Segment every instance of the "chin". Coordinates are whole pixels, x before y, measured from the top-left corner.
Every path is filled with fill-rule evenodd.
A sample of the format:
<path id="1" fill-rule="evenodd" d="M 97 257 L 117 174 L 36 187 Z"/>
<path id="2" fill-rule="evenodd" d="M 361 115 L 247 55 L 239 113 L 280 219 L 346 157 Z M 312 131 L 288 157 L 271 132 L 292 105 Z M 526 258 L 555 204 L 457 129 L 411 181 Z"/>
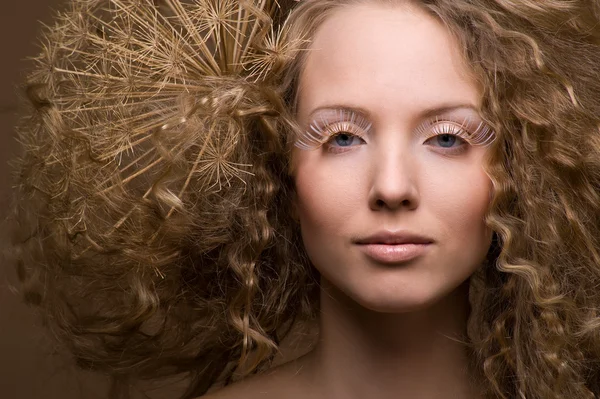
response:
<path id="1" fill-rule="evenodd" d="M 424 310 L 436 304 L 441 298 L 437 297 L 409 298 L 398 298 L 398 295 L 386 298 L 367 298 L 353 295 L 351 299 L 355 301 L 360 306 L 368 310 L 381 313 L 410 313 Z"/>
<path id="2" fill-rule="evenodd" d="M 468 280 L 456 287 L 422 287 L 418 289 L 412 286 L 410 290 L 394 288 L 382 289 L 382 287 L 372 287 L 368 290 L 364 290 L 365 286 L 362 286 L 360 291 L 345 290 L 345 295 L 351 300 L 363 308 L 372 311 L 382 313 L 409 313 L 422 311 L 433 307 L 451 305 L 456 301 L 462 301 L 468 298 Z"/>

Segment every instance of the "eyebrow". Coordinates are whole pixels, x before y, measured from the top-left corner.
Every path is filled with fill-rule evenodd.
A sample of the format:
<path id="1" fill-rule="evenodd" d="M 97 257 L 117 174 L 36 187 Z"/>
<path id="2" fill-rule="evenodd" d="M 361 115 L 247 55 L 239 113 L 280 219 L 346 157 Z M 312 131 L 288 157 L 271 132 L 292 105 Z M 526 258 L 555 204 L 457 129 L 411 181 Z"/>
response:
<path id="1" fill-rule="evenodd" d="M 459 110 L 471 110 L 479 114 L 479 108 L 473 104 L 463 103 L 443 103 L 435 106 L 426 108 L 418 113 L 418 119 L 422 119 L 429 118 L 435 115 L 444 114 Z M 363 107 L 340 103 L 341 104 L 329 104 L 317 107 L 308 115 L 309 120 L 313 118 L 315 114 L 324 111 L 330 111 L 341 110 L 352 111 L 365 117 L 369 117 L 371 113 Z"/>

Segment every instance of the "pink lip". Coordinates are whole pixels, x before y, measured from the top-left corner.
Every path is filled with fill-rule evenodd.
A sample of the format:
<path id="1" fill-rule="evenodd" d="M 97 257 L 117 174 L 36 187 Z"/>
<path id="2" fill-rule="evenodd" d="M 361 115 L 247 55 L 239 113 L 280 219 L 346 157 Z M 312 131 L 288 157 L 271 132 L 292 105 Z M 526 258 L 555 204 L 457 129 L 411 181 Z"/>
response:
<path id="1" fill-rule="evenodd" d="M 430 245 L 431 244 L 422 244 L 408 243 L 406 244 L 364 244 L 358 246 L 361 251 L 374 260 L 383 263 L 396 263 L 405 262 L 421 256 L 426 252 Z"/>
<path id="2" fill-rule="evenodd" d="M 358 244 L 385 244 L 389 245 L 408 244 L 428 244 L 433 242 L 433 239 L 413 233 L 409 231 L 397 230 L 399 231 L 381 231 L 364 238 L 360 238 L 355 241 Z"/>

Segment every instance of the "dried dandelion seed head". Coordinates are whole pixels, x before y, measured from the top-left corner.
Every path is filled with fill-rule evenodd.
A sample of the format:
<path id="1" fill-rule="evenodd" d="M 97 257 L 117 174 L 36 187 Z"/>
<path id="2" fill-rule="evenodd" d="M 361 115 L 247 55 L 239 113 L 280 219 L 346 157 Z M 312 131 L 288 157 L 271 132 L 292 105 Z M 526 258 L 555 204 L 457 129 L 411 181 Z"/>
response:
<path id="1" fill-rule="evenodd" d="M 68 11 L 59 14 L 54 25 L 48 27 L 26 89 L 33 107 L 18 129 L 25 153 L 19 161 L 18 214 L 29 237 L 21 247 L 38 250 L 23 253 L 23 279 L 33 280 L 35 275 L 58 276 L 45 289 L 45 307 L 61 302 L 68 311 L 56 320 L 58 334 L 72 344 L 70 334 L 95 335 L 135 334 L 135 327 L 160 314 L 158 305 L 168 308 L 183 297 L 189 298 L 188 316 L 207 321 L 204 329 L 190 331 L 176 342 L 160 342 L 167 354 L 170 348 L 192 345 L 190 351 L 202 351 L 212 330 L 235 327 L 214 346 L 230 357 L 240 356 L 243 364 L 250 350 L 272 351 L 276 346 L 257 318 L 253 298 L 263 283 L 255 270 L 258 259 L 272 244 L 277 226 L 269 213 L 274 201 L 282 204 L 279 174 L 285 167 L 285 145 L 279 117 L 286 110 L 276 84 L 284 62 L 293 58 L 293 46 L 281 44 L 272 18 L 283 11 L 275 0 L 73 0 Z M 72 349 L 82 364 L 102 364 L 89 341 L 80 338 Z M 182 276 L 197 282 L 193 295 L 183 293 Z M 129 345 L 114 351 L 135 350 Z M 156 339 L 173 339 L 165 333 Z M 266 274 L 265 282 L 278 277 Z"/>
<path id="2" fill-rule="evenodd" d="M 169 181 L 168 185 L 158 185 L 177 198 L 180 212 L 186 208 L 182 204 L 194 202 L 194 193 L 205 190 L 217 190 L 235 180 L 246 187 L 246 177 L 252 174 L 250 161 L 242 148 L 251 146 L 247 130 L 248 120 L 275 116 L 282 104 L 273 103 L 268 95 L 261 97 L 277 59 L 284 57 L 285 46 L 278 46 L 270 22 L 276 3 L 267 1 L 161 1 L 139 0 L 90 1 L 74 1 L 70 11 L 60 15 L 57 24 L 49 30 L 36 69 L 30 80 L 39 99 L 51 103 L 42 116 L 48 144 L 72 153 L 68 164 L 53 154 L 47 162 L 61 164 L 71 186 L 82 187 L 80 195 L 93 202 L 99 195 L 113 191 L 144 200 L 158 190 L 157 181 Z M 262 85 L 260 90 L 254 84 L 258 82 Z"/>

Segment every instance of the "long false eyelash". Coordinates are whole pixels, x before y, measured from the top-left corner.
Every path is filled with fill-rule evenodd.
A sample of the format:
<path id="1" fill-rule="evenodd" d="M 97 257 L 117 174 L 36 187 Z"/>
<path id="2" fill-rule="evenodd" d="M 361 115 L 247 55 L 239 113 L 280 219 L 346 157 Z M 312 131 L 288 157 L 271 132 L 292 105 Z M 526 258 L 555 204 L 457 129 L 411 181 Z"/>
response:
<path id="1" fill-rule="evenodd" d="M 470 144 L 474 146 L 487 146 L 493 143 L 496 137 L 495 133 L 488 124 L 482 121 L 479 122 L 475 128 L 472 128 L 473 120 L 471 117 L 466 117 L 462 123 L 452 121 L 436 117 L 427 121 L 417 129 L 417 133 L 424 136 L 427 139 L 438 135 L 449 134 L 458 136 L 464 139 Z"/>
<path id="2" fill-rule="evenodd" d="M 478 125 L 474 130 L 474 133 L 471 135 L 470 140 L 473 140 L 473 145 L 488 146 L 494 142 L 496 138 L 496 134 L 494 130 L 486 122 L 480 121 Z"/>
<path id="3" fill-rule="evenodd" d="M 323 116 L 318 120 L 313 121 L 309 126 L 308 130 L 301 135 L 296 142 L 295 146 L 304 150 L 313 150 L 321 146 L 335 133 L 346 132 L 352 133 L 353 135 L 360 136 L 355 130 L 367 132 L 371 129 L 372 123 L 352 110 L 339 109 L 335 111 L 335 118 L 330 118 L 334 121 L 332 122 Z M 478 122 L 476 127 L 472 129 L 473 121 L 472 117 L 466 117 L 462 123 L 436 117 L 427 121 L 417 129 L 417 133 L 423 136 L 427 139 L 439 135 L 446 134 L 450 134 L 458 136 L 464 139 L 474 146 L 487 146 L 492 144 L 496 137 L 494 130 L 487 124 L 482 121 Z M 439 128 L 433 129 L 434 125 Z"/>
<path id="4" fill-rule="evenodd" d="M 316 119 L 311 123 L 306 131 L 302 133 L 295 143 L 295 146 L 303 150 L 313 150 L 318 148 L 324 144 L 334 133 L 348 132 L 357 136 L 361 136 L 359 132 L 367 132 L 372 128 L 372 123 L 355 111 L 344 109 L 337 109 L 333 118 L 322 115 L 320 119 Z"/>

